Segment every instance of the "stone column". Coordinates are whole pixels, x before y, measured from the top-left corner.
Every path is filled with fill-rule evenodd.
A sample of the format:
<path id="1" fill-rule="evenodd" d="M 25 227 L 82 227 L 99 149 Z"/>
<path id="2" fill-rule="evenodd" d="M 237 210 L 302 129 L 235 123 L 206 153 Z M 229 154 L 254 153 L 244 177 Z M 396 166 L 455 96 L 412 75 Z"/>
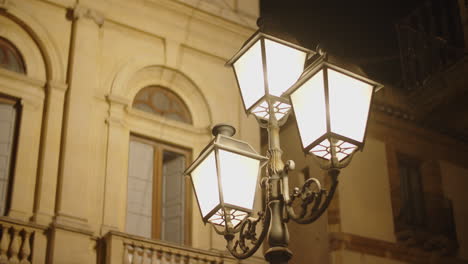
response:
<path id="1" fill-rule="evenodd" d="M 66 94 L 63 126 L 62 131 L 62 141 L 56 205 L 56 224 L 88 229 L 88 209 L 89 205 L 88 190 L 88 179 L 92 170 L 92 162 L 90 134 L 92 126 L 92 112 L 94 92 L 97 88 L 99 69 L 97 64 L 100 44 L 100 28 L 105 20 L 96 12 L 78 5 L 73 10 L 73 16 L 68 73 L 68 81 L 69 87 Z"/>

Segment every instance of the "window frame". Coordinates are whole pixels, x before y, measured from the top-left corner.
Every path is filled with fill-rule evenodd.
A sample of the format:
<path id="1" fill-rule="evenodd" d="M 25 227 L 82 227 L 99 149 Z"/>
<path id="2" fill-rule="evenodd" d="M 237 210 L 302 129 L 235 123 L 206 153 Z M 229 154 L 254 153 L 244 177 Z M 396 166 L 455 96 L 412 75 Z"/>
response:
<path id="1" fill-rule="evenodd" d="M 192 157 L 192 151 L 181 146 L 149 138 L 143 135 L 134 133 L 130 133 L 129 141 L 135 141 L 153 146 L 153 183 L 152 202 L 151 239 L 156 239 L 161 240 L 162 211 L 163 206 L 162 204 L 163 196 L 162 188 L 163 174 L 162 170 L 163 160 L 163 152 L 166 150 L 179 154 L 184 155 L 185 159 L 185 164 L 186 168 L 190 164 Z M 184 177 L 184 210 L 183 208 L 184 216 L 184 234 L 183 245 L 191 245 L 192 215 L 191 207 L 192 203 L 192 193 L 191 184 L 188 177 Z M 128 178 L 128 171 L 127 173 L 127 180 Z M 128 200 L 128 193 L 127 195 L 127 202 Z"/>
<path id="2" fill-rule="evenodd" d="M 0 103 L 8 104 L 12 106 L 15 110 L 14 133 L 12 139 L 12 143 L 9 163 L 8 176 L 8 182 L 7 191 L 5 199 L 5 210 L 3 216 L 8 216 L 11 208 L 11 204 L 13 196 L 13 189 L 15 178 L 15 174 L 17 159 L 18 145 L 20 128 L 22 113 L 22 107 L 20 99 L 1 93 L 0 94 Z"/>
<path id="3" fill-rule="evenodd" d="M 136 94 L 131 104 L 133 109 L 144 112 L 150 114 L 159 116 L 173 121 L 180 122 L 186 124 L 193 125 L 193 118 L 191 113 L 187 105 L 183 99 L 176 93 L 172 91 L 172 90 L 160 85 L 149 85 L 140 89 Z M 170 108 L 169 110 L 164 110 L 160 109 L 152 103 L 152 97 L 155 92 L 163 93 L 165 97 L 169 100 Z M 167 113 L 171 113 L 174 108 L 171 105 L 178 104 L 182 111 L 181 116 L 183 120 L 179 120 L 167 117 Z M 141 93 L 147 91 L 148 89 L 151 96 L 146 100 L 142 100 L 137 98 Z M 147 111 L 139 108 L 135 106 L 137 104 L 143 104 L 147 106 L 154 111 Z"/>

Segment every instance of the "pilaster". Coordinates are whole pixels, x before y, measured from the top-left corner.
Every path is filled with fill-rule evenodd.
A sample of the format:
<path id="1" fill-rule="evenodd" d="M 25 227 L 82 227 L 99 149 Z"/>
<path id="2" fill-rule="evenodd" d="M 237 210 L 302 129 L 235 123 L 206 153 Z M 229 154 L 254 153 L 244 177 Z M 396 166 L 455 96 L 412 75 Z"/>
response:
<path id="1" fill-rule="evenodd" d="M 107 99 L 109 103 L 109 115 L 106 121 L 108 134 L 106 166 L 104 202 L 103 222 L 101 230 L 101 234 L 105 234 L 108 230 L 115 230 L 124 231 L 125 218 L 126 214 L 127 182 L 128 160 L 129 130 L 125 122 L 125 107 L 129 104 L 128 99 L 113 95 L 108 95 Z"/>
<path id="2" fill-rule="evenodd" d="M 33 221 L 37 223 L 47 225 L 52 221 L 54 215 L 58 170 L 59 164 L 60 144 L 62 124 L 63 115 L 64 97 L 68 85 L 51 82 L 48 82 L 46 86 L 46 95 L 44 117 L 43 116 L 42 139 L 40 153 L 38 173 L 38 177 L 36 185 L 36 195 L 35 199 Z"/>
<path id="3" fill-rule="evenodd" d="M 92 128 L 92 117 L 93 95 L 98 86 L 99 74 L 98 61 L 100 41 L 100 27 L 104 21 L 103 17 L 97 12 L 78 5 L 72 11 L 72 19 L 73 17 L 70 54 L 68 72 L 68 79 L 69 87 L 65 96 L 65 103 L 64 118 L 62 130 L 62 144 L 56 204 L 56 223 L 81 228 L 88 228 L 88 208 L 90 204 L 88 190 L 88 180 L 91 174 L 92 166 L 90 132 Z"/>

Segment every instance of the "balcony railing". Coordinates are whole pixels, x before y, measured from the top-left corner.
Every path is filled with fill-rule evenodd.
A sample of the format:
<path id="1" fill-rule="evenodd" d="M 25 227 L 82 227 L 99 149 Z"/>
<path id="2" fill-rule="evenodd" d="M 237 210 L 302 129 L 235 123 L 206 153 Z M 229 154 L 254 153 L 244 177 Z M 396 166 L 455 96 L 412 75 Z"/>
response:
<path id="1" fill-rule="evenodd" d="M 221 253 L 206 251 L 177 245 L 130 235 L 125 233 L 110 231 L 105 237 L 106 250 L 105 263 L 108 264 L 190 264 L 218 264 L 225 263 L 230 257 Z"/>
<path id="2" fill-rule="evenodd" d="M 20 222 L 4 217 L 0 217 L 0 264 L 11 264 L 16 263 L 20 264 L 41 263 L 45 263 L 46 239 L 44 232 L 47 228 L 46 227 L 34 224 Z"/>

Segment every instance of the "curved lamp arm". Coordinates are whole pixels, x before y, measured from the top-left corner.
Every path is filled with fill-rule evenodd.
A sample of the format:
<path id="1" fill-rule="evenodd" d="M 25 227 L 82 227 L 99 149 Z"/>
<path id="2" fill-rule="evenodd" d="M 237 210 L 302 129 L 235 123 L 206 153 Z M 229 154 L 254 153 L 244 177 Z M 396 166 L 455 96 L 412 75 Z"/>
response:
<path id="1" fill-rule="evenodd" d="M 296 187 L 292 196 L 289 196 L 288 185 L 288 178 L 287 174 L 283 176 L 283 193 L 285 201 L 287 216 L 294 221 L 300 224 L 308 224 L 315 221 L 325 212 L 334 196 L 338 183 L 337 178 L 340 172 L 340 170 L 336 168 L 332 168 L 326 171 L 333 181 L 329 191 L 322 188 L 320 182 L 315 178 L 308 179 L 300 189 Z M 301 199 L 301 208 L 297 214 L 292 205 L 296 199 Z"/>
<path id="2" fill-rule="evenodd" d="M 271 213 L 268 205 L 269 202 L 267 197 L 266 203 L 267 205 L 264 211 L 258 212 L 258 218 L 250 217 L 245 220 L 245 221 L 235 228 L 234 229 L 230 219 L 226 219 L 226 225 L 224 230 L 219 230 L 213 223 L 212 225 L 216 233 L 224 236 L 227 242 L 227 249 L 236 259 L 246 259 L 253 255 L 260 247 L 267 236 L 271 221 Z M 263 178 L 261 182 L 261 186 L 265 194 L 269 192 L 268 178 Z M 261 222 L 261 233 L 257 238 L 257 225 Z"/>
<path id="3" fill-rule="evenodd" d="M 266 209 L 265 215 L 260 214 L 259 218 L 255 219 L 250 218 L 242 224 L 240 229 L 238 241 L 237 239 L 234 243 L 234 235 L 232 234 L 225 235 L 225 239 L 227 240 L 227 249 L 232 255 L 238 259 L 244 259 L 248 258 L 254 254 L 258 250 L 262 244 L 268 232 L 270 224 L 270 210 Z M 262 230 L 260 235 L 257 239 L 256 232 L 256 227 L 259 222 L 262 222 Z M 246 242 L 249 241 L 254 246 L 249 247 Z"/>

